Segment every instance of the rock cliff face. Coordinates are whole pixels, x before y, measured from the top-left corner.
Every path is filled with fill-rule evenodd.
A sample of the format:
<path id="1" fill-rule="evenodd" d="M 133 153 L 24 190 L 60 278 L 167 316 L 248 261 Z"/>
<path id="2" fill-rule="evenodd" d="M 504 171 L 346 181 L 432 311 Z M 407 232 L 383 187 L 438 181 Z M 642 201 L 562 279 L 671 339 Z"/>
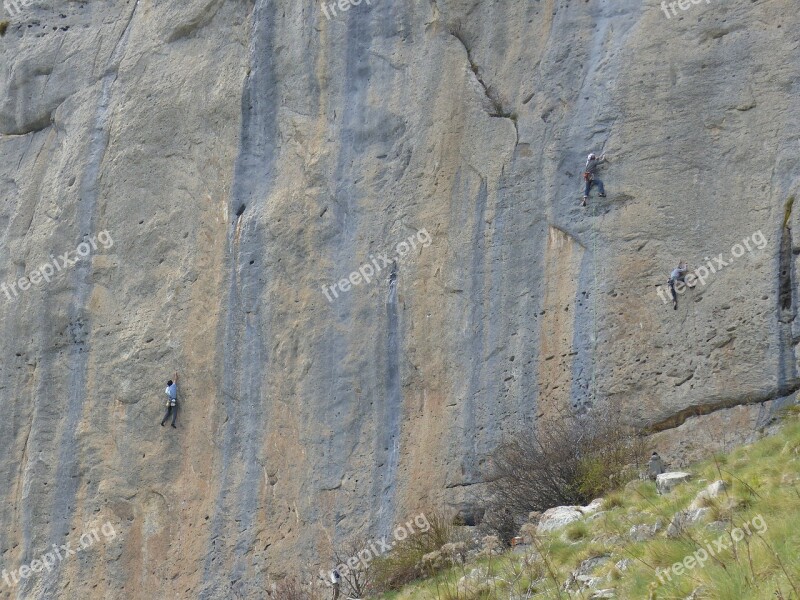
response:
<path id="1" fill-rule="evenodd" d="M 800 18 L 790 0 L 679 2 L 665 5 L 637 0 L 382 0 L 320 5 L 315 0 L 53 1 L 18 2 L 0 46 L 0 250 L 2 357 L 0 364 L 0 559 L 9 576 L 0 594 L 13 598 L 260 598 L 269 577 L 330 567 L 329 550 L 355 534 L 381 536 L 414 511 L 466 505 L 480 492 L 488 454 L 504 436 L 550 412 L 605 403 L 654 433 L 653 443 L 667 460 L 745 439 L 798 390 L 794 227 L 799 219 L 789 200 L 800 187 Z M 579 207 L 582 168 L 588 151 L 609 153 L 602 173 L 609 195 Z M 672 309 L 662 283 L 681 257 L 704 279 Z M 178 430 L 161 427 L 165 380 L 180 370 Z M 53 545 L 76 544 L 95 528 L 94 543 L 30 574 Z"/>

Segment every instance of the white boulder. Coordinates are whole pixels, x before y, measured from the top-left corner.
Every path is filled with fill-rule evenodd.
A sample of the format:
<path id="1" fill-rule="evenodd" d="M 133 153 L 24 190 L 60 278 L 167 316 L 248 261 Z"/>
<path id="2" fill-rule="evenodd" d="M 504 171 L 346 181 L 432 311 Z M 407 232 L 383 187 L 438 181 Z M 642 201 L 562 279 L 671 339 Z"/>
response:
<path id="1" fill-rule="evenodd" d="M 698 508 L 679 512 L 674 515 L 672 520 L 667 528 L 666 535 L 671 538 L 676 538 L 681 536 L 685 528 L 696 523 L 707 520 L 712 513 L 712 509 L 708 508 Z"/>
<path id="2" fill-rule="evenodd" d="M 669 493 L 678 485 L 691 479 L 691 474 L 686 472 L 668 472 L 658 475 L 656 478 L 656 485 L 658 493 L 662 495 Z"/>
<path id="3" fill-rule="evenodd" d="M 583 514 L 578 507 L 572 506 L 560 506 L 549 509 L 543 513 L 537 526 L 537 533 L 541 534 L 563 528 L 570 524 L 582 518 Z"/>
<path id="4" fill-rule="evenodd" d="M 707 506 L 707 501 L 718 497 L 726 490 L 727 486 L 723 480 L 718 480 L 708 485 L 705 489 L 698 493 L 689 508 L 692 509 L 698 509 Z"/>

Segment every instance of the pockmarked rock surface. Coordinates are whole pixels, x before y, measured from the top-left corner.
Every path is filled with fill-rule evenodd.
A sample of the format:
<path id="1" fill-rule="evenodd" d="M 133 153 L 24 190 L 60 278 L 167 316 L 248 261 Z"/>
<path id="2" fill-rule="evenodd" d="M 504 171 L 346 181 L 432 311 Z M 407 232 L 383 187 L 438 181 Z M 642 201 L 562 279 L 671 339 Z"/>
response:
<path id="1" fill-rule="evenodd" d="M 790 201 L 800 185 L 800 66 L 796 54 L 800 17 L 790 1 L 702 3 L 668 19 L 657 4 L 631 0 L 505 0 L 374 0 L 328 15 L 312 0 L 146 2 L 142 0 L 21 2 L 0 42 L 0 346 L 0 524 L 0 563 L 18 579 L 1 583 L 0 596 L 14 598 L 260 598 L 270 579 L 332 568 L 332 551 L 356 536 L 381 537 L 418 511 L 470 506 L 483 490 L 489 455 L 505 435 L 564 409 L 586 410 L 602 402 L 653 433 L 653 444 L 672 466 L 683 454 L 746 440 L 796 396 L 798 210 Z M 54 544 L 73 543 L 108 521 L 117 532 L 33 574 L 26 569 Z M 580 208 L 581 170 L 589 151 L 608 153 L 601 173 L 608 195 Z M 681 258 L 702 281 L 680 296 L 677 311 L 664 298 L 666 277 Z M 164 383 L 180 370 L 178 429 L 161 428 Z"/>

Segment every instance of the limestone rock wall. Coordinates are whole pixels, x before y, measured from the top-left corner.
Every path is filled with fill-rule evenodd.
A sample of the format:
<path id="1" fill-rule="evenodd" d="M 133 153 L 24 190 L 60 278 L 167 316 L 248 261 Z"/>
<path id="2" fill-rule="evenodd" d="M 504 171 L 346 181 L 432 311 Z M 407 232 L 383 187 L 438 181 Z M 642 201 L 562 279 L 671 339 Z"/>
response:
<path id="1" fill-rule="evenodd" d="M 703 447 L 698 432 L 727 430 L 731 440 L 746 439 L 772 409 L 796 392 L 796 211 L 786 204 L 800 183 L 798 19 L 789 0 L 692 3 L 668 17 L 654 0 L 568 0 L 365 0 L 342 11 L 312 0 L 54 1 L 19 4 L 0 43 L 0 280 L 2 359 L 0 363 L 0 562 L 9 573 L 109 522 L 116 532 L 0 591 L 7 598 L 260 598 L 269 577 L 330 567 L 330 550 L 354 534 L 381 536 L 414 511 L 468 505 L 481 490 L 488 454 L 505 436 L 558 406 L 583 410 L 603 399 L 670 448 Z M 679 311 L 662 302 L 657 288 L 681 257 L 699 268 L 721 254 L 726 264 L 681 298 Z M 580 173 L 588 151 L 607 151 L 610 161 L 602 173 L 609 195 L 580 208 Z M 165 379 L 180 370 L 178 430 L 160 427 Z M 19 285 L 45 264 L 50 281 Z M 746 238 L 752 249 L 733 257 Z"/>

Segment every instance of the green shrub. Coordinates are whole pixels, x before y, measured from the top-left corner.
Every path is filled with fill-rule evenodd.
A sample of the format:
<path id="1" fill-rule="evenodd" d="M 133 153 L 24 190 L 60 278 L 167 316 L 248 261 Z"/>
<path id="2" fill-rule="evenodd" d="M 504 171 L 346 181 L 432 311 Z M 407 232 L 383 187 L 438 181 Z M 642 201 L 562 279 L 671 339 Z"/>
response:
<path id="1" fill-rule="evenodd" d="M 577 479 L 577 487 L 581 494 L 585 498 L 599 497 L 608 486 L 608 467 L 600 457 L 589 456 L 580 461 Z"/>

